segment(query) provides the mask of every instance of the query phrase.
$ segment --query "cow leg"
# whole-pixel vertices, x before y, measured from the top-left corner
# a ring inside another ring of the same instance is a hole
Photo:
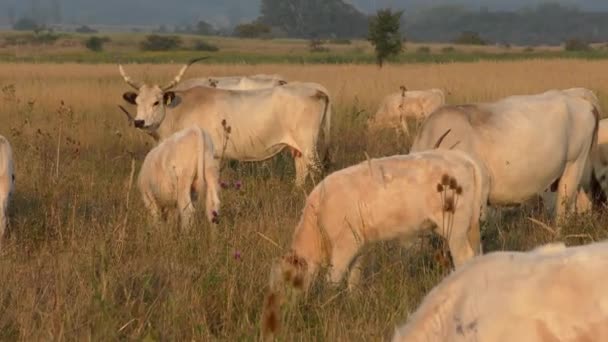
[[[186,187],[182,186],[178,187],[179,190],[177,202],[179,213],[180,223],[181,227],[184,231],[188,231],[191,227],[195,210],[194,206],[192,202],[191,191],[191,184],[188,184]]]
[[[471,226],[471,221],[470,216],[462,215],[455,215],[453,223],[449,233],[441,235],[448,241],[449,250],[451,254],[455,269],[457,269],[468,260],[478,254],[480,247],[479,229],[477,225],[477,232],[470,232]]]
[[[329,282],[334,286],[339,284],[357,252],[359,251],[359,245],[353,234],[348,234],[347,236],[343,236],[340,240],[335,242],[332,249],[331,262],[331,270],[329,273]]]
[[[5,232],[8,225],[8,199],[5,199],[2,204],[2,207],[0,213],[0,248],[1,250],[2,246],[4,239]]]
[[[581,158],[573,163],[568,163],[562,175],[558,186],[556,200],[556,223],[563,219],[567,213],[572,207],[576,200],[576,196],[579,189],[579,184],[582,177],[585,164],[585,158]]]
[[[349,275],[347,285],[348,291],[351,292],[360,286],[361,280],[362,267],[364,256],[360,255],[361,256],[357,256],[352,264]]]
[[[150,214],[150,221],[151,221],[153,225],[159,225],[161,221],[161,209],[158,205],[155,199],[149,193],[145,191],[142,196],[142,200],[143,200],[145,206]]]

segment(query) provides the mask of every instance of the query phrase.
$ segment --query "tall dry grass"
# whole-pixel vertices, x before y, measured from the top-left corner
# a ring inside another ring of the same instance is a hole
[[[244,185],[239,191],[233,185],[222,191],[222,220],[218,226],[209,226],[201,216],[194,230],[182,233],[174,224],[153,231],[147,224],[138,191],[130,186],[131,173],[137,171],[152,142],[147,136],[129,127],[116,105],[122,103],[121,94],[128,89],[119,76],[115,66],[0,64],[0,132],[10,140],[15,151],[16,195],[13,204],[11,225],[0,260],[0,340],[105,340],[150,338],[156,340],[257,340],[261,307],[271,261],[285,251],[302,209],[305,193],[292,189],[293,168],[287,154],[263,163],[229,163],[220,177],[230,184],[239,179]],[[193,66],[187,76],[279,73],[291,79],[320,82],[332,92],[335,116],[332,125],[336,170],[363,160],[365,151],[373,157],[407,152],[407,141],[388,132],[368,137],[363,124],[384,95],[405,84],[409,89],[439,87],[450,89],[449,103],[493,100],[507,95],[539,92],[551,88],[585,86],[598,92],[605,108],[608,88],[601,71],[607,68],[608,62],[552,61],[528,62],[389,66],[380,70],[372,66],[276,65]],[[388,242],[363,249],[368,256],[362,289],[347,297],[343,287],[333,290],[318,283],[308,298],[284,314],[281,340],[318,340],[339,341],[380,340],[391,335],[396,324],[402,323],[424,295],[448,270],[433,259],[434,249],[425,239],[410,251]],[[572,245],[607,238],[604,213],[571,219],[559,237],[526,219],[530,215],[543,221],[546,214],[524,209],[494,217],[484,226],[484,251],[502,249],[525,250],[544,242],[561,239]],[[177,70],[177,65],[130,65],[125,67],[133,77],[154,81],[168,81]],[[216,240],[211,243],[210,230],[217,230]]]

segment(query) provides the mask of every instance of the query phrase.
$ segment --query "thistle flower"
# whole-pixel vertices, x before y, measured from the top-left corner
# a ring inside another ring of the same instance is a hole
[[[441,182],[442,185],[449,185],[450,177],[446,174],[445,173],[442,177]]]
[[[241,261],[241,252],[237,250],[237,251],[234,252],[234,259],[240,261]]]
[[[220,181],[220,185],[222,189],[227,189],[229,185],[227,185],[229,184],[223,181]]]
[[[235,190],[240,190],[242,186],[242,182],[239,180],[238,180],[234,182],[234,187],[237,189]]]
[[[449,185],[450,189],[454,190],[456,189],[458,185],[456,179],[453,177],[451,177],[449,181]]]

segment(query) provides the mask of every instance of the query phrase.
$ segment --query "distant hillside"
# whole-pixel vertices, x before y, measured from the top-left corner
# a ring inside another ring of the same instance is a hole
[[[17,17],[34,14],[49,21],[61,21],[65,23],[82,24],[147,25],[177,25],[190,24],[200,19],[204,19],[220,26],[232,26],[242,21],[250,20],[259,16],[260,0],[100,0],[0,0],[0,22],[7,24],[10,16]],[[539,5],[547,0],[388,0],[345,0],[364,12],[370,13],[379,8],[388,7],[404,9],[408,15],[413,15],[419,10],[435,6],[449,4],[461,4],[472,9],[478,9],[485,6],[490,10],[510,10]],[[608,11],[608,0],[563,0],[559,3],[574,4],[582,10],[601,10]]]

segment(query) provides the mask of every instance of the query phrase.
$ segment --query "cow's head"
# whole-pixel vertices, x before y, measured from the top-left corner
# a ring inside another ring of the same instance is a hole
[[[175,87],[181,80],[185,72],[191,64],[209,57],[204,57],[192,60],[182,67],[178,74],[172,82],[164,86],[146,84],[142,82],[136,82],[126,74],[122,66],[119,63],[119,71],[126,83],[132,87],[138,92],[124,92],[123,99],[127,102],[137,106],[137,113],[133,120],[134,126],[137,128],[153,131],[157,129],[165,118],[165,110],[166,106],[170,105],[175,98],[175,94],[171,89]]]

